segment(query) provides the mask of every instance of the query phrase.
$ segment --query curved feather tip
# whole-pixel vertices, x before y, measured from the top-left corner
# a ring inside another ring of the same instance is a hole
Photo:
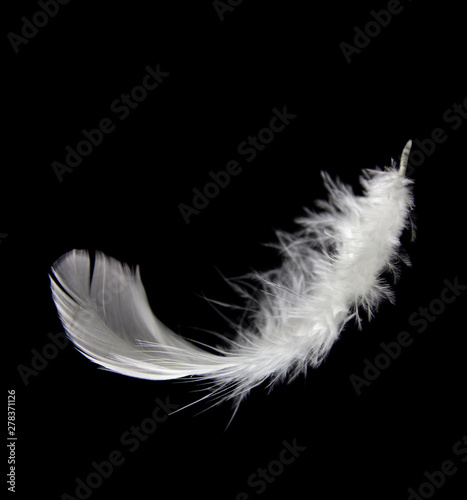
[[[236,325],[236,337],[208,350],[174,333],[159,321],[150,309],[138,269],[134,271],[116,260],[97,252],[92,274],[88,252],[81,250],[74,250],[58,259],[52,267],[51,289],[60,318],[69,337],[83,354],[106,369],[130,376],[155,380],[186,378],[209,381],[211,395],[217,403],[235,397],[237,406],[252,388],[267,380],[272,384],[280,380],[291,380],[311,367],[317,367],[325,359],[347,322],[354,318],[360,326],[360,312],[365,311],[370,319],[383,299],[393,300],[392,291],[382,275],[387,271],[398,272],[398,262],[405,259],[399,240],[402,230],[408,226],[413,202],[411,182],[404,176],[411,147],[410,140],[403,150],[399,172],[394,166],[381,169],[365,169],[360,179],[363,189],[363,196],[356,196],[350,187],[322,173],[329,199],[316,202],[320,211],[306,210],[305,215],[298,219],[299,229],[293,233],[278,232],[277,246],[283,257],[282,266],[269,272],[254,274],[257,291],[248,292],[236,284],[236,289],[246,297],[250,326]]]

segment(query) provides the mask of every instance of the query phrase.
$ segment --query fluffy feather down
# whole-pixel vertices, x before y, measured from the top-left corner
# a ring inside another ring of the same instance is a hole
[[[387,270],[397,271],[397,260],[406,260],[400,250],[399,236],[408,223],[413,203],[411,183],[404,175],[410,148],[410,140],[403,153],[399,172],[394,165],[383,170],[377,169],[365,170],[360,180],[363,187],[363,196],[356,196],[350,187],[321,173],[329,195],[327,201],[318,201],[319,212],[308,211],[297,221],[302,228],[293,234],[279,232],[276,246],[284,257],[280,268],[255,276],[263,289],[249,295],[250,327],[237,326],[237,337],[225,347],[218,347],[209,352],[169,330],[152,314],[140,277],[139,268],[134,273],[128,266],[97,252],[92,276],[87,251],[75,250],[61,257],[52,267],[51,288],[60,318],[69,336],[79,350],[92,361],[110,370],[126,375],[147,379],[160,380],[193,377],[212,381],[212,394],[222,399],[236,398],[238,403],[253,387],[268,379],[273,382],[287,378],[292,379],[309,366],[317,367],[324,359],[346,323],[353,318],[360,322],[358,312],[361,307],[370,318],[383,298],[392,299],[392,292],[381,276]]]

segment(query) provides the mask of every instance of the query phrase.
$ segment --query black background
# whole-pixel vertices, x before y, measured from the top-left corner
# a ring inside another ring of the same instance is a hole
[[[0,266],[7,351],[8,388],[17,390],[17,498],[30,498],[33,493],[52,499],[75,494],[77,476],[85,481],[95,462],[107,460],[112,450],[122,450],[125,461],[89,498],[178,498],[235,499],[242,491],[251,498],[409,498],[408,488],[419,488],[427,471],[439,470],[444,460],[452,459],[459,469],[432,497],[459,500],[465,490],[465,466],[452,448],[466,434],[464,314],[465,291],[419,333],[408,318],[440,297],[446,281],[467,283],[462,261],[465,254],[465,117],[455,130],[444,114],[455,104],[465,103],[465,17],[445,4],[404,0],[403,10],[348,63],[339,47],[372,19],[370,11],[386,9],[388,2],[313,4],[244,0],[221,20],[211,1],[185,2],[69,2],[16,53],[6,35],[21,32],[23,15],[30,20],[40,8],[36,2],[17,2],[8,13],[5,34],[4,150],[8,156],[2,169]],[[410,167],[415,184],[417,240],[404,239],[414,267],[404,269],[396,287],[397,305],[384,304],[372,322],[364,322],[362,331],[349,324],[322,367],[268,394],[263,388],[254,390],[225,431],[232,412],[229,403],[198,414],[209,405],[201,403],[172,415],[133,453],[119,441],[123,433],[152,415],[156,397],[183,406],[200,397],[192,384],[135,380],[98,369],[69,345],[24,384],[17,367],[31,367],[34,349],[40,352],[61,328],[48,287],[48,271],[55,260],[74,247],[102,251],[132,265],[139,265],[154,314],[173,330],[193,338],[206,339],[196,328],[225,332],[225,323],[201,295],[227,301],[233,297],[217,270],[234,277],[253,269],[266,270],[280,263],[274,251],[263,244],[274,240],[274,228],[294,230],[293,219],[325,193],[319,172],[325,170],[357,188],[359,171],[398,158],[407,138],[425,140],[440,126],[448,137],[431,152]],[[179,211],[179,203],[191,203],[194,188],[202,189],[209,179],[209,172],[223,170],[229,160],[238,160],[243,171],[186,225]],[[50,164],[64,161],[66,146],[74,147],[82,138],[81,129],[94,129],[103,118],[112,118],[116,128],[60,183]],[[364,360],[374,361],[382,342],[391,342],[405,329],[415,341],[358,396],[349,377],[363,374]],[[109,109],[113,101],[142,83],[148,65],[171,74],[123,121]],[[274,110],[284,108],[297,116],[250,162],[237,152],[238,144],[268,125]],[[284,440],[307,448],[261,494],[247,480],[280,456]]]

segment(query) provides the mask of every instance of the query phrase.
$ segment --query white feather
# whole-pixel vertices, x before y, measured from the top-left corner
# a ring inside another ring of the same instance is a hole
[[[147,300],[138,269],[134,272],[116,260],[97,252],[92,278],[87,251],[75,250],[61,257],[52,267],[51,288],[59,315],[68,335],[80,351],[94,362],[108,369],[122,374],[146,379],[159,380],[192,377],[212,380],[212,394],[222,399],[236,398],[238,402],[254,387],[268,379],[273,383],[286,378],[292,379],[309,366],[316,367],[323,361],[345,325],[352,317],[359,321],[358,308],[364,309],[370,318],[382,299],[392,299],[392,292],[381,276],[387,270],[397,271],[397,260],[404,260],[399,239],[404,228],[408,226],[410,211],[413,205],[411,182],[404,176],[411,145],[409,140],[403,152],[399,171],[395,168],[365,170],[360,180],[363,187],[363,196],[356,196],[349,187],[322,173],[329,195],[328,201],[319,201],[320,212],[308,212],[297,221],[302,228],[294,234],[278,233],[278,247],[283,255],[282,267],[256,277],[262,288],[255,293],[247,293],[251,327],[237,326],[237,337],[225,347],[218,347],[209,352],[173,333],[153,315]]]

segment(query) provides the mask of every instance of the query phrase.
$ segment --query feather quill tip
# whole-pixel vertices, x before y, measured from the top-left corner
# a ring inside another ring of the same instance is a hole
[[[401,176],[405,176],[408,163],[411,149],[412,145],[412,140],[409,140],[406,144],[403,150],[401,157],[399,172]]]

